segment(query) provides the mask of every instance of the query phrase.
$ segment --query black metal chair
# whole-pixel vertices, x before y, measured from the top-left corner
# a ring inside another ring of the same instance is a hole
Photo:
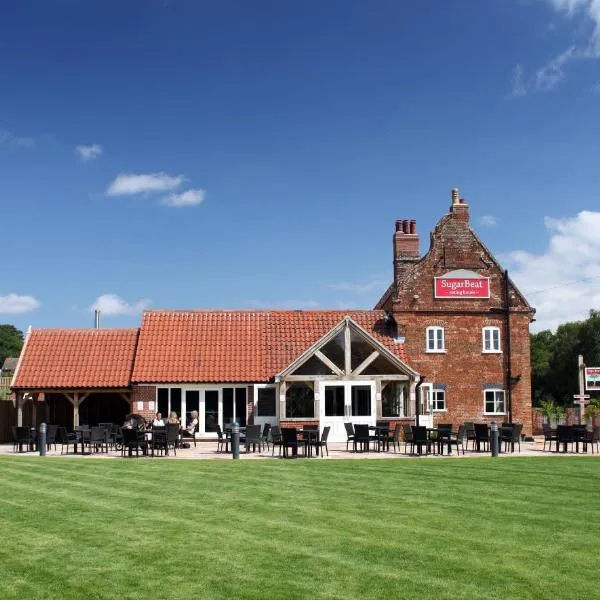
[[[269,436],[271,427],[270,423],[265,423],[264,426],[261,438],[263,443],[267,448],[267,452],[269,449]]]
[[[568,451],[568,445],[571,444],[571,451],[574,440],[572,427],[569,425],[557,425],[557,450],[562,443],[564,452]]]
[[[182,429],[181,431],[181,435],[182,439],[192,439],[193,441],[194,447],[196,447],[196,435],[199,431],[199,421],[195,424],[193,432],[191,432],[186,429]]]
[[[411,453],[412,451],[412,447],[413,437],[412,426],[407,424],[402,424],[403,440],[405,445],[404,449],[404,453],[407,454],[407,449],[409,444],[411,447]]]
[[[56,440],[58,429],[58,425],[54,424],[48,424],[47,427],[46,442],[48,451],[51,450],[51,447],[54,443],[54,448],[56,452]]]
[[[67,431],[66,427],[59,425],[56,439],[61,445],[61,454],[63,454],[65,445],[67,454],[69,450],[69,444],[74,445],[76,441],[76,433]]]
[[[176,449],[179,442],[179,423],[167,423],[167,444],[166,451],[167,455],[170,449],[172,448],[175,456],[176,456]]]
[[[272,449],[272,455],[274,455],[275,446],[279,446],[279,454],[281,457],[283,445],[282,429],[278,426],[273,426],[270,431],[271,435]]]
[[[138,457],[139,455],[140,448],[144,454],[147,447],[143,432],[138,431],[138,429],[126,427],[122,429],[123,440],[122,445],[122,454],[124,457],[126,449],[128,451],[128,455],[132,456],[134,449]]]
[[[361,451],[370,451],[370,444],[372,440],[372,437],[369,432],[369,426],[366,424],[354,424],[354,439],[353,443],[355,452],[358,451],[359,446]]]
[[[282,440],[282,446],[284,459],[288,457],[288,448],[292,448],[292,456],[295,457],[298,455],[298,448],[304,445],[304,443],[302,440],[298,440],[297,429],[295,428],[281,428]]]
[[[460,456],[460,450],[461,448],[464,456],[465,450],[464,441],[466,438],[466,429],[465,425],[460,425],[457,433],[451,432],[449,437],[444,441],[450,449],[453,445],[456,446],[457,452]]]
[[[470,440],[472,443],[472,450],[476,449],[475,448],[476,442],[476,433],[475,424],[472,422],[464,422],[465,429],[466,447],[468,450],[468,444]]]
[[[546,443],[550,444],[549,445],[549,449],[552,450],[552,442],[558,442],[557,431],[552,429],[549,424],[543,424],[543,432],[544,438],[543,451],[547,450],[546,449]]]
[[[325,449],[328,457],[328,448],[327,443],[328,437],[330,430],[330,426],[325,426],[322,431],[321,436],[319,440],[317,440],[317,445],[320,450],[321,456],[323,456],[322,452],[324,447]]]
[[[431,446],[431,441],[428,437],[427,427],[423,426],[412,426],[412,436],[411,453],[413,453],[416,446],[418,455],[422,455],[422,448],[425,447],[427,455],[428,453],[429,455]]]
[[[256,451],[256,447],[257,445],[260,453],[262,450],[262,440],[261,425],[247,425],[246,430],[245,445],[245,449],[248,454],[251,445],[254,453]]]
[[[390,436],[389,441],[392,445],[396,454],[396,448],[400,449],[401,438],[402,430],[402,425],[398,422],[395,427],[392,435]]]
[[[152,453],[152,456],[154,456],[155,452],[161,455],[165,455],[167,452],[167,426],[159,427],[152,428],[151,438],[150,445]]]
[[[107,432],[105,428],[97,427],[92,427],[90,431],[89,442],[90,449],[94,449],[94,450],[108,453],[108,436]]]
[[[348,451],[348,446],[350,442],[352,442],[354,448],[355,432],[352,423],[346,422],[344,424],[346,433],[347,435],[346,450]]]
[[[227,453],[229,449],[229,439],[223,432],[219,424],[216,425],[217,441],[217,452],[223,452],[223,447],[225,452]]]
[[[475,423],[475,430],[476,437],[475,441],[476,449],[479,453],[483,444],[485,450],[489,450],[490,440],[489,429],[487,424]]]
[[[23,452],[23,446],[25,446],[26,452],[32,450],[32,446],[31,427],[16,426],[14,430],[14,446],[15,452],[18,448],[18,452]]]
[[[500,436],[501,443],[504,442],[504,451],[506,452],[510,449],[511,452],[514,452],[515,443],[516,445],[517,443],[520,454],[520,445],[522,428],[522,424],[518,423],[514,423],[510,426],[505,426],[501,427],[501,438]]]
[[[598,427],[594,427],[592,431],[587,430],[584,439],[584,452],[587,452],[587,448],[588,444],[590,445],[592,450],[592,455],[594,452],[594,444],[596,445],[596,449],[600,452],[599,446],[600,440],[600,427],[596,426]]]

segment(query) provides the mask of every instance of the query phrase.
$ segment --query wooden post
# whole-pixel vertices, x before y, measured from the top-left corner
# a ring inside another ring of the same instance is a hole
[[[16,402],[17,406],[17,426],[22,428],[23,424],[23,393],[21,392],[17,392]]]
[[[352,371],[351,366],[351,331],[348,322],[346,322],[345,327],[344,334],[345,356],[345,375],[350,376]]]
[[[585,367],[582,355],[578,355],[578,365],[579,395],[579,424],[584,424],[585,399]]]
[[[73,398],[73,426],[78,428],[79,424],[79,392],[75,392]]]
[[[32,421],[31,425],[37,428],[37,394],[32,394]]]
[[[281,381],[279,384],[279,417],[280,421],[286,418],[286,411],[285,407],[286,403],[286,393],[287,385],[285,381]]]
[[[382,383],[380,379],[376,379],[375,384],[376,406],[376,418],[378,419],[382,417]]]

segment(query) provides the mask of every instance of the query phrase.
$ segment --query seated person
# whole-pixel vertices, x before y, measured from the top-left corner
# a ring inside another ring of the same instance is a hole
[[[174,411],[172,411],[167,421],[167,423],[175,424],[179,424],[179,420],[176,412]]]
[[[165,423],[160,412],[157,412],[153,421],[152,424],[153,427],[164,427]]]
[[[187,425],[185,429],[185,433],[190,436],[194,436],[198,424],[198,420],[199,412],[194,410],[190,414],[191,421]]]

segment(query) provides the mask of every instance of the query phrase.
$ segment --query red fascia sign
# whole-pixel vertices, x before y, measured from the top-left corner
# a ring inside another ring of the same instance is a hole
[[[434,277],[434,292],[435,298],[463,299],[480,298],[490,298],[490,293],[489,278],[483,277],[479,278],[469,277]]]
[[[600,391],[600,367],[585,367],[585,386],[586,390],[591,391]]]

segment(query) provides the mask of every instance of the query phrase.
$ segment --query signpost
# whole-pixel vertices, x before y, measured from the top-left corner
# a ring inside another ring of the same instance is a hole
[[[583,360],[583,356],[579,354],[578,359],[578,366],[579,394],[574,396],[576,404],[579,404],[579,424],[584,424],[584,416],[585,406],[589,401],[590,396],[585,394],[585,385],[584,374],[585,366]]]

